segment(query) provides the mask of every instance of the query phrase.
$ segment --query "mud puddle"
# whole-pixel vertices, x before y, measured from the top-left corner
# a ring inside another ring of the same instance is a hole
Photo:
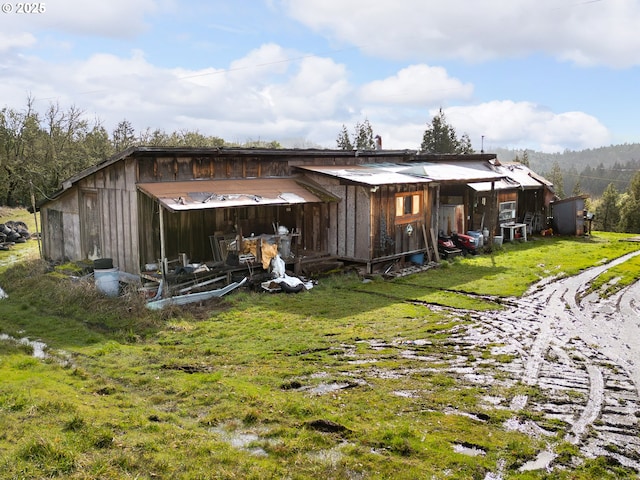
[[[17,339],[6,334],[0,334],[0,341],[4,341],[11,342],[26,346],[31,348],[33,357],[40,359],[44,359],[48,356],[45,350],[47,349],[47,345],[43,342],[31,340],[27,338],[23,338]]]

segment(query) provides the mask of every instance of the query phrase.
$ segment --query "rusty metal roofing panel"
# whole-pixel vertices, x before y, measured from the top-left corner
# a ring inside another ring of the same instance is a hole
[[[300,169],[316,173],[327,175],[351,182],[358,183],[370,186],[377,186],[395,184],[406,184],[427,183],[431,182],[431,179],[403,173],[401,172],[410,168],[406,165],[394,164],[384,163],[386,164],[359,165],[339,166],[299,166]]]
[[[324,202],[319,197],[293,178],[267,178],[220,180],[198,180],[174,182],[141,183],[137,185],[140,191],[158,200],[163,206],[172,211],[182,211],[231,207],[269,205],[286,205],[304,203],[320,203]]]

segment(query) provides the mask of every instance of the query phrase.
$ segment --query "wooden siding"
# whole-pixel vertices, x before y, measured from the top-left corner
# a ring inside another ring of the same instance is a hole
[[[73,190],[63,194],[56,200],[55,204],[51,204],[41,209],[41,222],[43,255],[45,259],[61,262],[82,259],[80,237],[80,227],[77,191]]]
[[[327,234],[327,250],[332,254],[345,259],[364,262],[371,262],[381,258],[397,256],[427,248],[423,232],[430,230],[431,208],[431,199],[428,186],[424,184],[412,185],[388,185],[372,188],[359,185],[342,185],[338,179],[318,174],[309,174],[309,178],[342,200],[326,207],[329,216]],[[402,192],[412,192],[421,193],[422,201],[420,218],[401,224],[396,224],[395,211],[395,194]],[[407,225],[411,225],[411,235],[407,233]]]
[[[91,215],[100,233],[100,255],[113,258],[116,267],[136,274],[144,263],[156,263],[160,256],[159,206],[156,201],[137,191],[137,183],[252,178],[285,177],[294,174],[295,166],[310,165],[330,165],[335,166],[408,161],[416,156],[408,152],[269,151],[222,149],[164,149],[140,148],[131,150],[72,179],[67,191],[43,207],[42,213],[46,252],[51,258],[79,260],[93,254],[87,237],[90,233],[86,216]],[[164,212],[166,252],[170,258],[184,252],[193,260],[207,261],[213,257],[208,236],[218,232],[230,232],[236,225],[246,237],[252,234],[273,233],[273,221],[302,231],[298,240],[302,249],[332,254],[347,259],[369,263],[425,249],[425,234],[436,223],[439,187],[430,189],[426,184],[387,185],[373,188],[318,174],[308,174],[309,178],[338,198],[339,202],[290,206],[260,206],[211,209],[174,214]],[[423,204],[421,216],[396,222],[395,194],[403,192],[421,192]],[[474,201],[462,186],[450,186],[441,195],[458,194],[467,206]],[[80,208],[79,204],[83,199],[83,192],[91,192],[98,208]]]
[[[188,156],[184,155],[178,156],[158,156],[144,155],[136,157],[138,161],[138,177],[140,182],[181,181],[196,179],[229,179],[289,176],[290,172],[289,166],[285,159],[262,159],[257,156],[246,157],[238,154],[221,157],[216,155],[206,156],[200,155]]]

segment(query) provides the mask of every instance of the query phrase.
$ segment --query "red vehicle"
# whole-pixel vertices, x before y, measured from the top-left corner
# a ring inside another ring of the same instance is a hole
[[[456,246],[452,238],[452,237],[446,235],[441,231],[438,236],[438,251],[441,257],[446,259],[452,256],[460,255],[464,254],[462,250]]]
[[[461,249],[464,254],[470,254],[474,255],[478,253],[479,242],[478,238],[468,235],[464,234],[452,233],[451,238],[455,246]]]

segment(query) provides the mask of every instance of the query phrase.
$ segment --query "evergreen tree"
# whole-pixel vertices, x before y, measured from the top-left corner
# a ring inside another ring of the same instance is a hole
[[[473,151],[469,137],[465,132],[460,139],[458,139],[455,128],[447,123],[445,115],[442,109],[440,109],[438,115],[434,116],[424,133],[420,149],[425,152],[434,153],[473,153]]]
[[[359,122],[355,125],[353,134],[351,139],[348,131],[344,123],[336,141],[338,149],[347,150],[351,150],[355,149],[360,150],[371,150],[375,149],[375,143],[373,133],[373,129],[367,118],[361,123]]]
[[[620,220],[620,214],[618,204],[620,196],[614,184],[610,183],[605,190],[595,211],[594,222],[598,230],[607,231],[616,231]]]
[[[620,217],[619,227],[621,231],[629,233],[640,233],[640,170],[633,177],[626,193],[621,200]]]
[[[353,142],[354,147],[358,150],[371,150],[375,149],[375,144],[373,136],[373,130],[371,124],[366,118],[363,123],[357,123],[355,127],[355,132]]]
[[[583,192],[582,192],[580,179],[579,176],[572,190],[572,196],[578,196],[583,195]]]
[[[338,149],[347,150],[353,150],[353,146],[350,140],[348,131],[346,126],[343,124],[340,132],[336,140],[337,146]]]
[[[124,119],[117,126],[114,130],[112,136],[113,147],[116,152],[119,152],[128,148],[136,144],[136,139],[135,130],[131,123],[128,120]]]
[[[559,163],[555,161],[552,168],[551,172],[547,176],[549,180],[553,183],[555,194],[561,199],[565,197],[564,190],[564,184],[563,175]]]
[[[471,142],[470,138],[467,133],[464,133],[461,137],[459,141],[459,145],[458,150],[456,153],[462,153],[467,154],[474,153]]]

